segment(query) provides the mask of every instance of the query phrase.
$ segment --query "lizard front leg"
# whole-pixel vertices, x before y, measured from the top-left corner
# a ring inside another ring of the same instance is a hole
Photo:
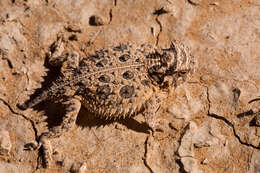
[[[143,113],[145,118],[145,121],[151,129],[153,134],[155,130],[157,125],[156,118],[156,114],[160,107],[160,99],[156,96],[154,96],[148,100],[145,104],[145,109]]]
[[[70,75],[72,71],[78,67],[79,63],[79,55],[78,53],[74,51],[63,54],[64,48],[63,43],[63,39],[62,37],[58,37],[57,41],[52,45],[51,50],[48,54],[48,62],[53,66],[61,66],[61,73],[64,75]]]

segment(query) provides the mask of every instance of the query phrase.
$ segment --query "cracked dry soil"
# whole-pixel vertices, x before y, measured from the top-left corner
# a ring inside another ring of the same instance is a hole
[[[0,2],[0,172],[139,172],[146,173],[171,172],[211,173],[228,172],[255,173],[260,172],[260,153],[259,149],[260,135],[259,119],[260,113],[260,79],[260,43],[260,3],[255,0],[227,1],[181,0],[183,1],[135,0],[131,1],[125,0],[89,1],[84,0],[70,1],[7,0]],[[43,168],[41,158],[42,150],[26,150],[26,144],[32,142],[37,143],[39,135],[49,128],[60,124],[64,113],[62,106],[56,103],[45,102],[32,109],[23,112],[16,108],[16,104],[28,99],[33,93],[37,93],[39,89],[54,80],[58,70],[51,67],[46,63],[46,55],[51,45],[57,38],[58,34],[63,34],[67,41],[66,50],[75,50],[82,56],[90,51],[121,43],[129,42],[137,44],[147,43],[161,47],[167,47],[171,41],[177,40],[188,46],[197,61],[197,68],[193,75],[184,83],[171,90],[167,97],[166,101],[157,113],[156,117],[162,128],[155,132],[153,136],[149,134],[149,128],[144,124],[144,120],[141,114],[131,119],[116,121],[105,121],[98,119],[82,108],[76,122],[76,128],[51,141],[52,149],[53,164],[51,168]]]

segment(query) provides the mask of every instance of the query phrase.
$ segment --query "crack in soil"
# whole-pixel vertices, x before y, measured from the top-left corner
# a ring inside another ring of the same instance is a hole
[[[208,116],[209,116],[216,119],[224,121],[228,126],[232,128],[233,133],[235,137],[239,142],[241,144],[254,149],[260,149],[260,146],[257,146],[259,147],[252,145],[254,144],[250,144],[242,140],[240,137],[237,133],[235,129],[235,128],[234,124],[224,117],[218,115],[213,113],[210,113],[211,103],[210,99],[209,98],[209,91],[208,87],[206,87],[207,95],[208,106],[208,110],[207,112]]]
[[[155,20],[156,20],[157,24],[158,24],[160,29],[159,32],[156,37],[156,47],[158,45],[159,41],[159,37],[162,31],[162,25],[158,18],[158,15]]]
[[[158,18],[160,15],[166,14],[169,12],[165,10],[163,6],[162,8],[158,9],[153,12],[153,15],[157,15],[156,16],[155,20],[157,24],[158,24],[160,29],[159,32],[156,37],[156,47],[158,45],[159,41],[159,37],[162,31],[162,25]]]
[[[150,173],[154,173],[152,169],[147,162],[146,158],[147,159],[148,148],[148,144],[149,136],[147,136],[145,140],[144,147],[145,150],[144,155],[142,159],[146,168],[148,169]]]
[[[113,7],[109,10],[109,20],[108,24],[110,24],[112,22],[113,16],[113,8],[117,6],[117,0],[112,1],[115,3],[113,5],[115,6]]]
[[[22,114],[18,113],[15,111],[14,110],[8,102],[7,102],[2,98],[0,98],[0,102],[1,100],[5,106],[6,105],[11,112],[12,113],[16,115],[20,116],[26,120],[30,122],[31,125],[34,132],[34,137],[36,142],[37,141],[38,143],[38,138],[37,140],[38,134],[37,136],[38,132],[37,129],[34,123],[34,121]],[[31,172],[36,172],[39,168],[39,163],[37,160],[37,164],[35,170]],[[37,158],[38,161],[40,156],[40,155],[38,155]]]
[[[187,173],[187,171],[185,171],[184,166],[185,165],[181,162],[181,158],[187,157],[191,157],[189,156],[180,156],[178,152],[179,148],[178,149],[175,154],[175,155],[179,157],[180,158],[176,159],[177,166],[178,164],[179,166],[179,172],[182,173]],[[181,133],[179,138],[178,140],[179,146],[180,148],[181,144],[183,138],[187,131],[188,130],[190,129],[189,124],[191,123],[187,123],[184,127],[185,128],[181,129]]]
[[[37,130],[36,125],[35,127],[34,121],[22,114],[18,113],[15,111],[14,110],[9,104],[9,103],[4,100],[5,99],[0,98],[0,99],[4,104],[5,105],[7,106],[12,113],[18,115],[22,117],[26,120],[30,122],[31,125],[34,132],[34,136],[36,137],[34,137],[37,142],[37,135],[38,137],[37,132],[38,134]]]
[[[176,162],[179,166],[179,173],[187,173],[189,172],[185,171],[183,163],[182,164],[181,159],[177,159]]]
[[[190,1],[192,0],[187,0],[188,3],[194,6],[197,6],[198,4],[194,2]]]
[[[108,24],[110,24],[112,20],[113,16],[113,14],[112,7],[109,12],[109,20]]]

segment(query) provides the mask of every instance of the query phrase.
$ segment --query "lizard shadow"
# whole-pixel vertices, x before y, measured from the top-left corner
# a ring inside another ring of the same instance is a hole
[[[131,117],[122,119],[112,120],[106,120],[99,117],[88,111],[86,108],[82,107],[78,115],[77,119],[76,124],[84,128],[87,127],[91,128],[92,127],[99,127],[108,125],[112,124],[116,122],[125,126],[129,129],[140,133],[144,133],[149,134],[150,127],[149,126],[147,123],[141,123]]]
[[[132,117],[123,119],[109,120],[104,119],[92,113],[82,106],[76,120],[76,125],[81,127],[84,128],[98,128],[111,125],[116,122],[125,126],[129,129],[139,133],[144,133],[149,134],[150,126],[146,123],[141,123],[136,120]],[[56,103],[49,101],[45,101],[33,107],[33,108],[38,111],[43,111],[44,113],[47,117],[46,121],[48,125],[48,128],[51,128],[55,126],[59,126],[62,122],[63,117],[65,114],[65,106],[60,103]]]

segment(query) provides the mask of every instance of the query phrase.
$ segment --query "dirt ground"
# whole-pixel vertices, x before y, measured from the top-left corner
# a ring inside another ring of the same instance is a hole
[[[256,173],[260,172],[260,61],[260,0],[239,0],[235,1],[209,0],[107,0],[100,1],[88,0],[0,0],[0,172],[10,173],[45,172],[138,173],[171,173],[175,172],[188,173]],[[164,128],[153,136],[147,130],[141,113],[134,118],[117,121],[104,121],[92,115],[82,107],[76,123],[76,128],[51,141],[53,164],[48,169],[42,166],[42,150],[26,150],[26,143],[37,143],[40,134],[52,127],[60,124],[63,116],[63,107],[58,103],[43,102],[35,108],[24,111],[19,110],[16,105],[30,98],[33,93],[48,83],[54,78],[57,71],[46,63],[46,56],[51,46],[61,33],[67,41],[66,51],[77,51],[82,58],[87,52],[122,43],[142,44],[147,43],[160,47],[166,47],[175,39],[190,48],[191,53],[196,59],[197,63],[196,70],[187,81],[173,89],[167,96],[166,101],[157,113],[157,119]]]

